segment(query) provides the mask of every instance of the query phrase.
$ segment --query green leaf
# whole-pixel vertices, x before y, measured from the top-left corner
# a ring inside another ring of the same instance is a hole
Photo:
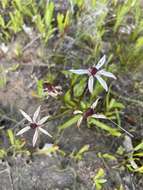
[[[11,129],[8,129],[7,132],[9,139],[9,140],[12,146],[13,145],[15,144],[15,140],[13,132]]]
[[[0,14],[0,26],[3,28],[5,28],[5,23],[3,18]]]
[[[64,31],[64,27],[63,23],[64,19],[64,15],[60,13],[59,12],[57,16],[58,28],[60,32],[63,32]]]
[[[136,50],[140,50],[140,48],[143,48],[143,37],[139,37],[136,42],[135,50],[136,48]]]
[[[96,187],[97,190],[101,190],[102,188],[103,187],[99,184],[101,183],[98,183],[98,181],[95,183]]]
[[[90,104],[86,102],[80,101],[80,104],[81,110],[85,110],[89,108],[90,106]]]
[[[80,97],[83,93],[85,89],[86,85],[86,79],[82,79],[84,80],[80,80],[80,82],[73,86],[75,87],[73,89],[74,93],[75,98],[76,97]]]
[[[134,149],[134,151],[143,150],[143,142],[141,142],[141,143],[137,145]]]
[[[8,6],[9,3],[8,0],[4,0],[2,1],[1,2],[3,10],[4,9]]]
[[[41,97],[43,96],[43,80],[38,80],[37,83],[37,88],[38,96]]]
[[[89,145],[84,145],[75,155],[75,157],[73,154],[73,158],[77,160],[82,160],[82,158],[83,154],[89,150]]]
[[[72,101],[71,92],[71,90],[68,90],[64,96],[64,100],[65,104],[69,107],[75,107],[76,105],[76,103]]]
[[[78,5],[78,7],[81,7],[84,3],[85,0],[73,0],[74,4]]]
[[[95,7],[96,5],[96,0],[92,0],[92,7]]]
[[[84,145],[79,151],[78,153],[81,154],[85,153],[84,152],[89,150],[89,145]]]
[[[100,168],[97,173],[94,177],[93,179],[94,183],[94,185],[95,185],[97,190],[103,189],[102,188],[102,184],[106,183],[107,181],[108,180],[104,179],[105,173],[103,169],[104,168]]]
[[[143,173],[143,166],[140,167],[135,170],[135,172]]]
[[[105,173],[103,169],[101,167],[98,171],[98,172],[95,177],[94,179],[96,180],[97,179],[104,177]]]
[[[63,124],[58,127],[60,131],[61,130],[65,129],[71,126],[76,123],[81,116],[79,115],[77,115],[73,117],[67,121]]]
[[[115,136],[120,137],[121,135],[121,134],[118,129],[114,129],[109,126],[106,124],[92,118],[91,117],[89,123],[92,124],[94,124],[98,127],[108,132],[113,136]]]
[[[19,0],[13,0],[13,2],[15,6],[15,8],[18,8],[21,12],[22,8],[22,3],[21,2],[23,1]]]
[[[113,155],[105,153],[106,154],[101,155],[103,156],[103,158],[111,160],[116,160],[116,156],[115,158]]]
[[[55,145],[47,148],[40,149],[34,154],[38,155],[41,154],[48,155],[52,153],[54,153],[59,150],[59,147]]]
[[[0,158],[4,158],[7,154],[5,150],[4,149],[0,149]]]
[[[112,100],[110,101],[108,109],[110,110],[114,108],[124,109],[125,107],[122,103],[118,102],[114,99],[110,99]]]
[[[99,94],[100,94],[105,90],[103,88],[98,81],[97,81],[95,85],[94,86],[94,87],[92,95],[93,100],[94,98],[99,96]]]
[[[0,87],[4,87],[6,85],[7,79],[5,69],[1,64],[0,67]]]
[[[143,152],[139,152],[141,153],[136,153],[132,155],[134,156],[143,157]]]
[[[16,10],[14,12],[10,12],[9,14],[10,18],[10,20],[8,24],[9,26],[10,24],[10,28],[14,31],[14,33],[20,32],[22,30],[23,22],[23,16],[20,11]]]
[[[124,154],[125,150],[125,148],[121,146],[119,146],[116,152],[117,154],[122,155]]]
[[[44,18],[45,24],[49,27],[51,27],[51,23],[53,18],[54,7],[54,3],[52,2],[51,2],[47,4],[45,13]]]
[[[36,14],[35,19],[34,21],[36,26],[40,33],[44,36],[45,34],[45,26],[41,17],[41,15],[37,15]]]
[[[66,14],[64,22],[64,28],[66,28],[70,23],[69,11],[67,11]]]
[[[116,32],[118,28],[122,23],[123,25],[123,20],[125,16],[129,11],[130,10],[132,5],[132,1],[128,1],[122,5],[119,5],[118,8],[117,12],[116,15],[117,13],[116,18],[116,22],[114,26],[114,32]]]

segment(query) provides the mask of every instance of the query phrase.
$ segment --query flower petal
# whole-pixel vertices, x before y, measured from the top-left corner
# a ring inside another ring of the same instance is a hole
[[[97,74],[95,77],[96,77],[99,82],[106,91],[108,91],[108,87],[105,81]]]
[[[88,80],[88,88],[90,93],[92,94],[93,93],[93,89],[94,77],[92,76],[90,76]]]
[[[99,61],[96,66],[96,69],[99,69],[105,64],[106,58],[105,54]]]
[[[96,100],[91,106],[92,110],[93,108],[94,110],[97,105],[100,98],[97,98]]]
[[[89,74],[89,71],[87,69],[83,69],[75,70],[72,69],[68,71],[70,71],[70,72],[81,75],[85,74]]]
[[[94,114],[90,117],[95,118],[96,118],[99,119],[97,118],[102,119],[107,119],[105,115],[101,114]]]
[[[32,122],[32,119],[31,118],[27,113],[20,109],[21,114],[30,122]]]
[[[36,129],[33,137],[33,143],[32,141],[33,147],[34,147],[38,138],[38,129]]]
[[[56,91],[57,90],[60,90],[61,92],[62,88],[61,86],[55,86]]]
[[[35,123],[39,115],[41,106],[39,106],[36,110],[33,117],[33,120]]]
[[[83,118],[83,117],[84,116],[80,117],[77,123],[77,127],[79,128],[82,122]]]
[[[44,117],[39,121],[36,123],[39,125],[41,125],[45,123],[50,116],[46,116]]]
[[[39,126],[39,130],[46,135],[50,136],[51,137],[53,136],[44,129],[40,127]]]
[[[45,149],[49,149],[55,146],[53,145],[55,144],[50,143],[46,143],[42,149],[42,150]]]
[[[55,92],[48,92],[48,96],[49,95],[54,98],[55,98],[59,95]]]
[[[83,112],[79,110],[76,110],[72,113],[76,115],[77,114],[82,114]]]
[[[98,74],[109,77],[115,79],[116,79],[116,76],[110,72],[108,72],[104,70],[100,70],[99,72],[98,70]]]
[[[16,135],[16,136],[21,135],[30,129],[30,126],[27,126],[25,127],[19,131]]]

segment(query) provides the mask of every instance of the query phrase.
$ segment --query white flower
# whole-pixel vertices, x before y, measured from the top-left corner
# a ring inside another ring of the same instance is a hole
[[[98,119],[107,119],[106,116],[105,116],[102,114],[96,114],[94,108],[95,110],[95,108],[97,105],[99,98],[90,106],[92,107],[88,108],[85,112],[83,112],[79,110],[74,111],[74,114],[82,115],[81,116],[78,121],[77,123],[77,127],[79,128],[83,120],[83,119],[87,119],[86,120],[90,117]]]
[[[38,138],[39,132],[45,133],[44,134],[49,136],[52,137],[46,130],[42,128],[43,124],[46,122],[49,117],[50,116],[46,116],[41,119],[39,119],[39,115],[41,106],[39,106],[35,112],[33,116],[33,118],[32,118],[26,113],[22,110],[20,110],[21,114],[29,121],[29,125],[20,130],[16,135],[21,135],[31,129],[34,129],[35,131],[33,138],[33,143],[32,141],[33,147],[34,147]]]
[[[75,70],[71,69],[70,71],[73,73],[81,75],[86,74],[89,76],[88,83],[88,88],[90,92],[90,93],[94,93],[93,92],[94,79],[96,78],[105,90],[108,91],[108,87],[106,83],[102,78],[101,76],[103,75],[104,76],[109,77],[115,79],[117,78],[110,72],[108,72],[102,69],[100,70],[101,67],[105,64],[106,60],[106,56],[104,55],[99,61],[96,66],[95,64],[94,66],[89,68],[90,69],[83,69]]]
[[[60,95],[62,95],[62,87],[60,86],[56,86],[50,83],[46,82],[43,84],[43,94],[47,96],[48,99],[48,96],[51,96],[55,98]]]
[[[23,24],[22,29],[23,27],[24,32],[31,37],[32,37],[33,32],[32,34],[32,28],[27,26],[28,25]]]
[[[0,46],[0,48],[3,52],[5,55],[8,51],[8,46],[6,46],[3,42]]]

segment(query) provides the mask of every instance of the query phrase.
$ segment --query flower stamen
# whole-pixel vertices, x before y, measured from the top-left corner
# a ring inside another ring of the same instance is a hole
[[[95,67],[91,67],[90,69],[89,67],[89,71],[92,76],[95,76],[98,71],[99,70]]]
[[[46,83],[43,84],[43,87],[44,91],[54,91],[54,88],[52,84],[46,82]]]
[[[30,123],[30,127],[33,129],[37,128],[39,126],[35,123]]]
[[[86,120],[88,117],[93,115],[94,113],[94,109],[90,108],[88,108],[86,112],[85,110],[84,117]]]

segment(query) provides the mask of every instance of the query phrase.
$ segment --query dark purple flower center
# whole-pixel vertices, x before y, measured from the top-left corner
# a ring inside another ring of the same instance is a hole
[[[92,73],[90,74],[94,76],[98,71],[99,70],[94,67],[91,67],[89,70],[90,73]]]
[[[43,84],[43,88],[45,92],[46,91],[53,92],[55,89],[53,85],[49,83],[48,84],[47,82]]]
[[[39,126],[35,123],[31,123],[30,126],[33,130],[34,129],[38,127]]]
[[[88,108],[86,112],[84,114],[84,118],[87,119],[88,117],[93,115],[94,113],[94,109],[90,108]]]

